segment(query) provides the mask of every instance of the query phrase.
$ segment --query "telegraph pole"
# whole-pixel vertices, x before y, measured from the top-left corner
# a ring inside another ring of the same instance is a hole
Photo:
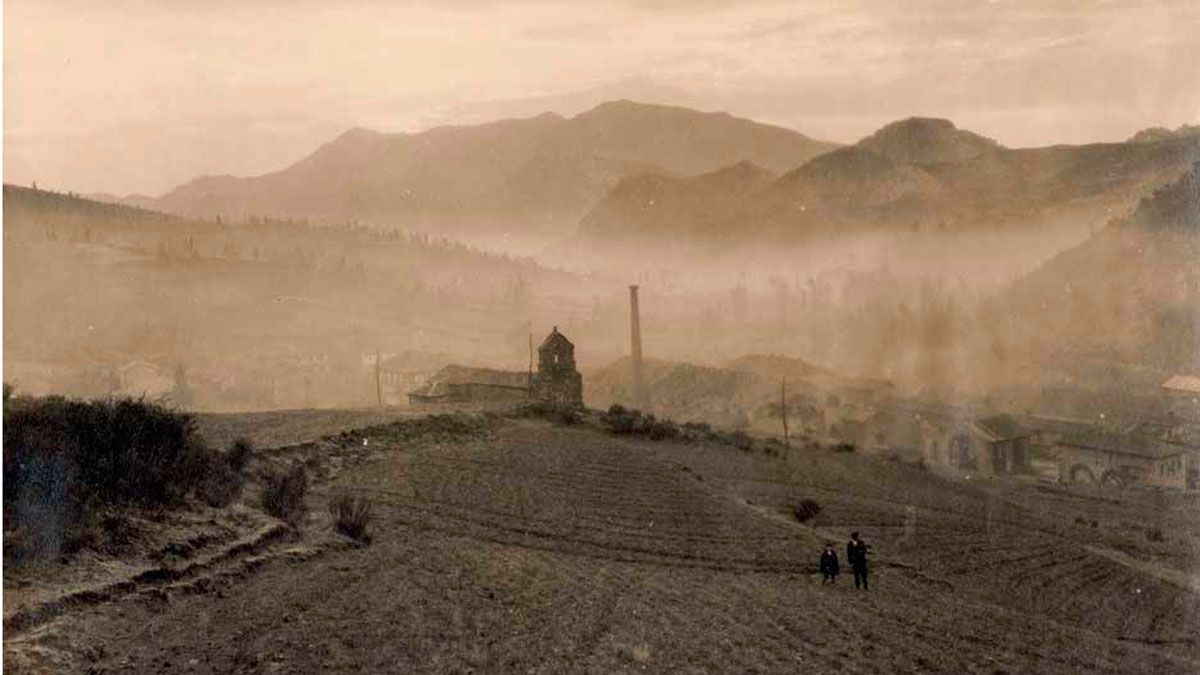
[[[787,414],[786,395],[786,378],[781,376],[781,414],[785,448],[790,448]]]
[[[377,402],[378,406],[382,407],[384,403],[381,376],[381,358],[378,348],[375,355],[375,375],[377,395]]]

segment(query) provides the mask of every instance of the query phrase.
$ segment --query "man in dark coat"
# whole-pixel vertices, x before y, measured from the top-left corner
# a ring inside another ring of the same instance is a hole
[[[865,590],[868,588],[867,545],[861,540],[857,532],[852,532],[850,541],[847,546],[847,559],[852,569],[856,588],[861,588]]]
[[[820,560],[820,570],[823,576],[823,584],[827,582],[836,584],[836,577],[839,571],[839,562],[832,542],[827,542],[825,549],[821,555]]]

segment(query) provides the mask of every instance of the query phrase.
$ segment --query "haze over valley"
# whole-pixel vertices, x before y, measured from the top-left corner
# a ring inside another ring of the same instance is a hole
[[[4,665],[15,672],[1155,672],[1200,672],[1200,67],[1200,5],[1180,0],[1010,3],[588,0],[580,3],[181,2],[16,2],[5,7],[3,239]]]

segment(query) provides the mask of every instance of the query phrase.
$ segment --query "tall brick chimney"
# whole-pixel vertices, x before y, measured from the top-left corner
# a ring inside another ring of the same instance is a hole
[[[631,337],[631,357],[635,390],[635,404],[642,412],[649,412],[650,402],[645,380],[640,325],[640,320],[637,285],[630,285]]]

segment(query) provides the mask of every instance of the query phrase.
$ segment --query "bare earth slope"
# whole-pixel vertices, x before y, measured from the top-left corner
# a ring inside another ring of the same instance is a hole
[[[501,421],[486,438],[414,445],[376,426],[308,450],[329,463],[349,452],[359,457],[313,489],[312,506],[318,512],[328,494],[348,490],[370,497],[376,508],[375,541],[370,546],[337,550],[305,562],[271,562],[248,578],[154,601],[98,605],[21,635],[5,635],[9,663],[36,664],[36,655],[58,650],[60,668],[75,671],[315,672],[320,671],[424,672],[809,671],[830,669],[866,672],[1195,672],[1200,655],[1192,629],[1197,618],[1196,595],[1084,548],[1070,529],[1015,505],[1040,502],[1037,494],[996,494],[968,485],[953,484],[913,468],[838,453],[814,452],[787,460],[723,447],[624,441],[584,425],[565,428],[538,421]],[[857,593],[844,577],[836,587],[822,587],[814,569],[821,541],[857,528],[874,547],[872,591]],[[826,508],[811,525],[798,525],[783,512],[799,495],[813,496]],[[906,507],[917,508],[915,540],[903,538]],[[1108,535],[1092,533],[1092,540],[1104,546]],[[324,526],[315,512],[306,527]]]

